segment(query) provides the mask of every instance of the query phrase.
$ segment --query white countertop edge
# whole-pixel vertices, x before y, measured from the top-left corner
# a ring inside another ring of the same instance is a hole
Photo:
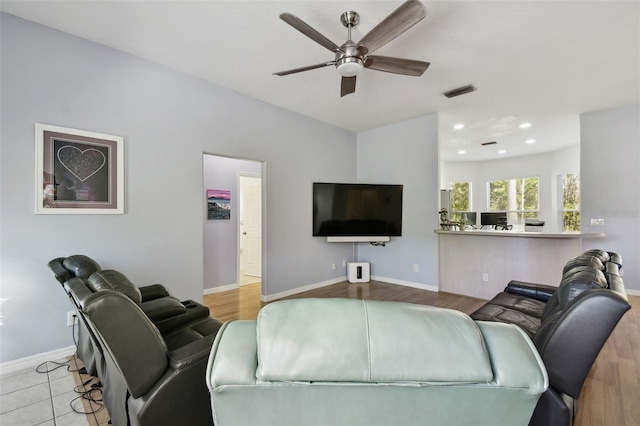
[[[433,232],[440,234],[446,234],[466,236],[481,236],[504,237],[544,238],[568,239],[585,238],[596,238],[605,237],[604,233],[565,232],[560,233],[538,232],[515,231],[499,230],[468,230],[462,231],[440,230],[438,229]]]

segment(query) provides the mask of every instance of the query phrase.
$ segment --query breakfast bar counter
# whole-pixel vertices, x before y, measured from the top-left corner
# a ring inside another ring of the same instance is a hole
[[[565,232],[561,233],[489,230],[469,230],[461,231],[435,230],[439,238],[439,291],[465,295],[485,299],[489,299],[503,290],[510,280],[518,280],[558,286],[561,277],[562,269],[567,260],[582,253],[582,239],[587,238],[598,238],[605,235],[601,233]]]

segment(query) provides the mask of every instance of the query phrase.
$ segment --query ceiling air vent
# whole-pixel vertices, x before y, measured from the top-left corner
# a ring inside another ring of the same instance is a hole
[[[445,97],[450,98],[458,96],[478,90],[475,86],[471,85],[466,85],[443,93]]]
[[[487,142],[481,143],[482,146],[485,146],[497,144],[497,141],[491,141]]]

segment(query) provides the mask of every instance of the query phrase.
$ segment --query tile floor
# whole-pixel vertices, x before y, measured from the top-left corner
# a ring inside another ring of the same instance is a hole
[[[95,410],[80,398],[80,393],[76,392],[81,376],[76,375],[75,380],[73,372],[83,365],[73,357],[68,360],[64,359],[45,363],[38,367],[39,372],[34,368],[0,378],[0,425],[5,426],[84,426],[101,423],[91,421],[94,416],[85,414],[88,410]],[[100,411],[107,412],[103,407]],[[94,379],[89,385],[98,380]],[[96,397],[101,398],[98,392]]]

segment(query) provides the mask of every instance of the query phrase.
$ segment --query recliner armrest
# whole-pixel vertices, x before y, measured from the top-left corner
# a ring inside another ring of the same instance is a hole
[[[144,312],[153,323],[155,323],[186,313],[186,308],[179,300],[174,297],[169,296],[145,302],[140,305]]]
[[[162,284],[154,284],[146,286],[142,287],[138,287],[141,293],[142,298],[142,302],[146,302],[164,297],[171,295]]]
[[[184,369],[197,362],[203,359],[208,359],[215,336],[216,335],[209,335],[195,341],[168,353],[168,356],[170,367],[176,370]]]
[[[547,302],[553,295],[557,291],[557,287],[542,284],[525,282],[515,280],[511,280],[504,290],[507,293],[514,294],[530,298],[544,302]]]

